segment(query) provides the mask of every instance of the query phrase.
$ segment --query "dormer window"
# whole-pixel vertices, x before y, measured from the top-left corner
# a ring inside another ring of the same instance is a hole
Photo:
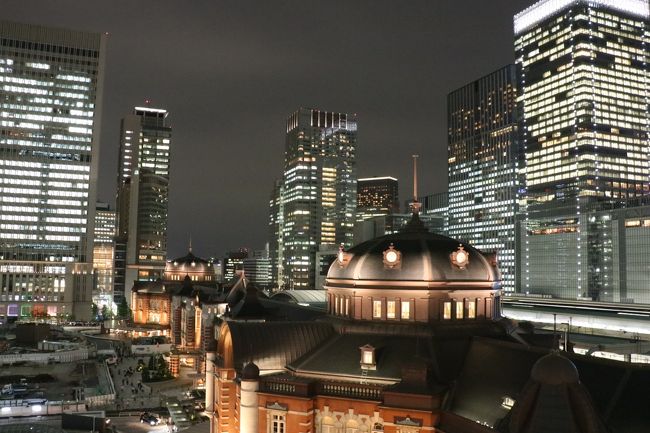
[[[360,357],[361,355],[360,364],[362,369],[375,369],[376,367],[375,348],[368,344],[360,347]]]

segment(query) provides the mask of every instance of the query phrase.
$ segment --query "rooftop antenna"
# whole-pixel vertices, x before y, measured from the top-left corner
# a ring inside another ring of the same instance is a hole
[[[412,155],[413,161],[413,201],[411,205],[412,212],[415,214],[419,214],[420,209],[421,205],[418,200],[417,183],[417,161],[420,155],[415,154]]]

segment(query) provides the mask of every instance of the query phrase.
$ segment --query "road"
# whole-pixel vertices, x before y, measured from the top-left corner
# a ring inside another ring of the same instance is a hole
[[[121,433],[169,433],[169,429],[167,425],[163,424],[156,426],[152,426],[140,422],[139,416],[120,416],[120,417],[111,417],[111,424]]]
[[[0,425],[38,424],[60,427],[61,425],[61,416],[45,416],[23,417],[10,417],[0,418]]]

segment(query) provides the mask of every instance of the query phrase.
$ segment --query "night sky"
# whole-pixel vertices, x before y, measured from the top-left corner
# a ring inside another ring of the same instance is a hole
[[[512,15],[532,4],[534,0],[395,0],[259,1],[148,0],[2,0],[2,19],[89,31],[109,33],[102,122],[99,200],[114,204],[120,118],[148,98],[154,106],[169,109],[173,131],[169,218],[169,256],[184,255],[191,234],[195,253],[211,257],[242,246],[261,249],[268,236],[268,203],[273,181],[282,175],[286,116],[300,106],[358,114],[358,177],[391,175],[400,179],[400,202],[410,195],[412,153],[420,153],[420,194],[446,191],[446,94],[513,61]]]

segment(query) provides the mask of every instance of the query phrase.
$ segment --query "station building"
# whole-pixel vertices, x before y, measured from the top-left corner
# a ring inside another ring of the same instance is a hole
[[[403,232],[380,237],[340,252],[327,273],[327,316],[270,321],[225,319],[218,327],[206,361],[206,408],[211,417],[211,433],[464,433],[499,432],[503,433],[564,432],[643,432],[650,423],[650,415],[642,408],[645,394],[643,383],[650,384],[650,369],[557,351],[554,335],[537,335],[500,316],[501,285],[496,259],[448,237],[427,232],[416,213]]]

